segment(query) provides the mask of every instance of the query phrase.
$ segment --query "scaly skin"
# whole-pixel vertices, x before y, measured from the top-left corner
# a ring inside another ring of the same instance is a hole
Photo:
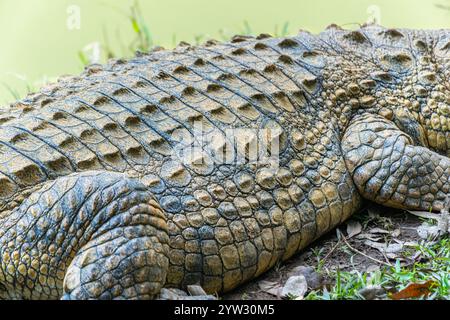
[[[229,43],[209,42],[197,48],[182,44],[173,51],[158,50],[127,61],[114,61],[105,67],[91,66],[81,77],[69,77],[3,111],[0,118],[0,298],[75,299],[154,298],[162,287],[182,287],[199,282],[208,292],[225,292],[257,276],[306,247],[310,243],[351,216],[366,198],[396,208],[440,210],[449,188],[450,112],[450,30],[423,31],[386,29],[376,26],[366,26],[357,31],[347,31],[331,26],[317,37],[304,31],[292,38],[274,39],[263,35],[257,38],[236,37]],[[256,142],[258,152],[270,151],[267,161],[252,161],[247,154]],[[183,158],[173,156],[188,146],[193,147],[193,153]],[[203,140],[197,133],[199,123],[208,138]],[[231,139],[228,129],[237,129]]]

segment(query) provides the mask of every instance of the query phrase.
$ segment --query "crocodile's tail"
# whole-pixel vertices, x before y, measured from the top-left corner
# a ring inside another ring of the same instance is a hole
[[[103,172],[85,172],[66,176],[47,183],[38,191],[34,193],[18,208],[2,222],[2,231],[0,253],[6,266],[1,274],[7,275],[0,282],[6,288],[2,294],[5,298],[48,299],[146,299],[154,298],[165,283],[168,266],[168,238],[166,217],[144,185],[122,174]]]

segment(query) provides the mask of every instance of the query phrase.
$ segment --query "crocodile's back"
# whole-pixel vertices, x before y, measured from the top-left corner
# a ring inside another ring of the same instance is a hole
[[[192,135],[195,125],[201,124],[205,130],[229,128],[263,128],[271,120],[284,127],[288,133],[310,125],[311,129],[316,129],[324,123],[337,122],[327,125],[341,131],[345,128],[353,109],[370,107],[377,95],[407,78],[412,78],[433,70],[421,70],[426,50],[432,46],[438,63],[442,66],[441,74],[448,74],[446,55],[449,46],[446,32],[400,31],[374,27],[359,31],[342,31],[334,27],[315,37],[305,31],[294,37],[278,39],[262,35],[258,38],[236,37],[229,43],[210,42],[197,48],[182,44],[173,51],[158,51],[127,61],[118,60],[104,67],[92,66],[82,76],[67,78],[7,110],[0,119],[1,127],[0,171],[3,181],[21,186],[35,184],[40,181],[80,170],[104,169],[117,171],[142,170],[152,161],[171,154],[177,143],[173,133],[178,132],[178,142],[183,134]],[[354,96],[354,100],[338,102],[344,94]],[[9,192],[7,187],[0,195],[4,196]],[[411,86],[406,90],[417,90]]]
[[[194,129],[200,125],[204,131],[214,130],[224,133],[227,128],[260,128],[296,124],[285,119],[291,118],[300,123],[308,123],[317,117],[309,102],[310,93],[318,90],[317,76],[320,71],[314,57],[305,60],[305,66],[296,65],[286,53],[301,50],[309,52],[309,47],[300,46],[298,41],[287,39],[266,39],[254,40],[236,37],[233,42],[224,44],[211,44],[201,47],[180,46],[174,51],[155,52],[129,61],[116,61],[105,67],[93,66],[81,77],[73,77],[63,80],[40,93],[17,104],[3,117],[0,129],[0,165],[1,179],[6,187],[0,191],[2,197],[7,197],[19,189],[76,171],[102,169],[124,172],[128,171],[147,172],[149,166],[172,154],[179,141],[193,136]],[[305,119],[305,109],[309,112]]]

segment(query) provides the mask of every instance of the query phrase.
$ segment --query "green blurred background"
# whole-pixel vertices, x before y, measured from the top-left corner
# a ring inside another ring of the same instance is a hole
[[[275,1],[253,0],[141,0],[137,3],[133,0],[0,0],[0,105],[14,100],[63,74],[75,74],[80,72],[86,63],[106,60],[108,56],[130,56],[136,48],[144,50],[154,45],[170,47],[183,40],[193,43],[202,42],[209,38],[225,39],[236,33],[257,34],[263,32],[279,35],[294,34],[301,28],[315,33],[319,32],[332,22],[347,28],[357,28],[359,23],[375,21],[389,27],[426,28],[450,28],[450,0],[279,0]]]

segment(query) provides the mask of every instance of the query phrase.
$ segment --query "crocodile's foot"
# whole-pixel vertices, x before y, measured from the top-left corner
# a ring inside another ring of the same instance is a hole
[[[0,291],[0,298],[15,299],[148,299],[156,295],[164,284],[168,267],[168,237],[165,216],[147,189],[137,181],[120,174],[105,172],[86,172],[60,178],[45,184],[4,220],[0,230],[0,239],[2,251],[0,282],[3,286]]]
[[[389,207],[412,210],[439,211],[443,209],[445,200],[450,190],[450,159],[415,143],[415,141],[426,139],[423,132],[418,127],[409,129],[409,135],[400,130],[395,123],[377,115],[364,114],[353,119],[343,138],[342,145],[348,169],[360,194],[367,199]]]

